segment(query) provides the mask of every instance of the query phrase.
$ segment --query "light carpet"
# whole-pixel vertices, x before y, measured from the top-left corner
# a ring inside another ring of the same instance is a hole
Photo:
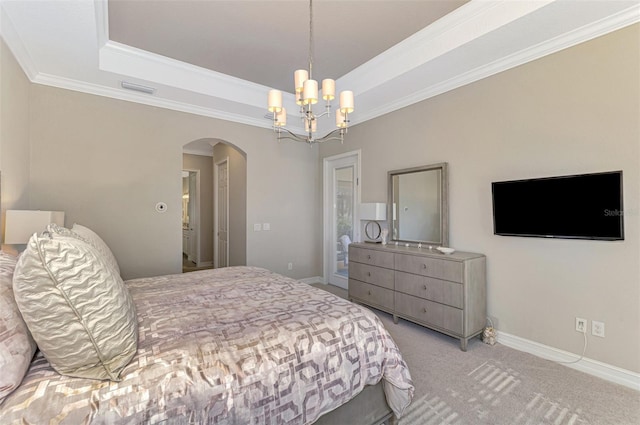
[[[415,386],[414,398],[398,425],[476,424],[509,425],[547,424],[552,425],[625,425],[640,424],[640,392],[601,379],[550,361],[497,344],[492,347],[475,338],[469,341],[467,352],[460,351],[458,340],[401,319],[397,325],[393,323],[391,315],[374,309],[398,345],[409,367]],[[346,299],[346,291],[331,285],[312,284]]]

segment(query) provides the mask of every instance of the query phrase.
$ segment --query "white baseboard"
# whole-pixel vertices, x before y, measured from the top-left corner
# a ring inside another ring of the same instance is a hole
[[[584,358],[578,362],[564,365],[569,367],[614,383],[619,384],[640,391],[640,374],[595,360]],[[535,355],[539,357],[558,362],[568,362],[576,360],[579,356],[575,354],[502,332],[498,330],[497,335],[497,341],[505,346]]]
[[[315,283],[326,284],[326,282],[324,282],[322,277],[318,276],[313,276],[315,277],[312,277],[300,279],[298,280],[304,283],[310,284]]]
[[[197,264],[197,267],[208,267],[213,266],[213,261],[205,261]]]

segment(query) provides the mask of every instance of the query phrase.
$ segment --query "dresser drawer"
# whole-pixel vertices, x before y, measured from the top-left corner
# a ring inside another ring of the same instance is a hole
[[[395,310],[397,315],[407,317],[423,323],[437,327],[457,335],[462,335],[463,331],[463,310],[437,303],[421,298],[416,297],[398,292],[395,293]]]
[[[349,277],[361,281],[384,287],[390,289],[394,289],[394,270],[359,263],[349,262]]]
[[[458,308],[463,308],[463,285],[460,283],[446,281],[429,277],[395,271],[395,290],[407,294],[426,299]]]
[[[400,254],[395,254],[395,266],[397,270],[402,270],[410,273],[423,275],[455,282],[463,282],[464,274],[464,264],[461,262],[448,260],[417,256]]]
[[[394,254],[390,252],[386,252],[368,249],[359,248],[350,246],[349,249],[349,259],[352,261],[365,264],[374,265],[385,268],[393,269],[394,265]]]
[[[394,304],[394,292],[388,289],[358,281],[350,278],[349,281],[349,296],[357,299],[367,304],[374,306],[379,306],[387,310],[393,310]]]

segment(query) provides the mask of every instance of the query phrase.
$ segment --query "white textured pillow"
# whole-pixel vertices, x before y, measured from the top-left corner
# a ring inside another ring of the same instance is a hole
[[[13,295],[12,282],[17,259],[13,256],[0,251],[0,402],[21,384],[36,350],[36,345],[21,315]]]
[[[87,241],[103,255],[104,255],[108,263],[114,267],[118,274],[120,274],[119,266],[115,257],[110,249],[100,236],[90,229],[84,226],[75,223],[72,228],[71,231],[80,236]]]
[[[133,301],[121,278],[96,249],[81,240],[70,237],[33,234],[17,264],[13,279],[14,292],[17,305],[36,343],[53,368],[61,374],[86,378],[119,380],[121,371],[136,353],[138,336],[137,320]]]

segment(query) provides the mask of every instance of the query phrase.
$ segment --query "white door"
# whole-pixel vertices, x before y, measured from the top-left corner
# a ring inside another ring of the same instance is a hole
[[[360,151],[356,151],[331,157],[324,159],[324,211],[325,233],[324,250],[325,278],[327,282],[348,290],[348,247],[350,243],[360,239],[359,230],[357,223],[358,213],[357,209],[360,202]]]
[[[229,236],[228,225],[229,195],[228,189],[229,185],[228,176],[228,158],[225,159],[215,164],[215,181],[217,192],[216,201],[214,210],[216,227],[214,254],[214,267],[217,268],[227,267],[229,264]]]
[[[199,262],[198,248],[199,232],[199,226],[198,219],[199,215],[198,200],[199,195],[197,182],[198,178],[198,172],[189,171],[189,192],[188,211],[190,219],[189,234],[188,260],[196,264],[196,266]]]

